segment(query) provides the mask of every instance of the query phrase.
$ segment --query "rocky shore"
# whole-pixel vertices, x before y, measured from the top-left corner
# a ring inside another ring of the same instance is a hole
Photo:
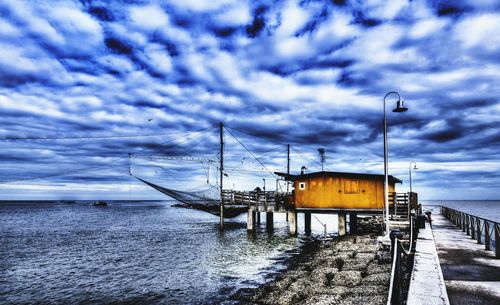
[[[240,304],[277,305],[300,304],[340,304],[344,305],[353,304],[385,304],[387,299],[391,268],[390,260],[385,259],[388,254],[379,251],[377,243],[377,234],[371,234],[348,236],[336,239],[309,241],[302,249],[301,254],[291,259],[286,270],[268,283],[254,290],[239,294],[237,298]]]

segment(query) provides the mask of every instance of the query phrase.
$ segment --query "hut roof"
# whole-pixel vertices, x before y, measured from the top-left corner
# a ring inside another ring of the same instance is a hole
[[[295,175],[284,173],[279,172],[275,172],[276,175],[286,178],[284,180],[293,181],[307,178],[322,177],[338,177],[358,179],[384,180],[384,175],[374,174],[355,173],[341,172],[322,171],[320,172],[307,173],[302,175]],[[390,183],[401,183],[403,181],[390,175],[388,177]]]

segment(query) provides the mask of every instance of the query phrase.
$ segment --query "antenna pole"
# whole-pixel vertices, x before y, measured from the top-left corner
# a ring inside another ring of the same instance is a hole
[[[224,212],[223,191],[223,171],[224,169],[223,164],[224,158],[223,160],[224,146],[224,137],[223,132],[224,126],[222,122],[220,122],[220,200],[221,198],[220,205],[220,229],[223,229],[224,225]]]

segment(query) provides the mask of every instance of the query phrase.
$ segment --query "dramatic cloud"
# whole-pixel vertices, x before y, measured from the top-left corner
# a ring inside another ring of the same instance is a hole
[[[413,182],[422,199],[499,199],[500,141],[500,35],[500,6],[497,1],[214,1],[67,1],[11,1],[0,4],[0,162],[2,199],[55,198],[129,198],[129,190],[134,198],[164,198],[130,177],[129,172],[171,188],[188,189],[216,183],[219,142],[218,122],[225,123],[226,187],[248,189],[261,184],[263,179],[274,180],[269,171],[286,170],[286,144],[292,144],[292,171],[297,173],[304,164],[311,172],[319,169],[317,148],[327,148],[326,170],[383,173],[382,97],[389,91],[399,91],[410,111],[400,114],[390,112],[397,99],[395,94],[387,98],[389,133],[390,173],[406,181],[400,190],[408,189],[408,163],[415,160],[420,168],[414,172]]]

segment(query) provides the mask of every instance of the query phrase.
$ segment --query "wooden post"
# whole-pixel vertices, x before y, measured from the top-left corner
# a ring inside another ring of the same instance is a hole
[[[305,233],[306,235],[310,235],[311,233],[311,212],[306,212],[304,213],[305,229]]]
[[[464,215],[465,219],[466,227],[466,235],[470,235],[470,226],[469,217],[468,215]]]
[[[256,222],[259,226],[261,222],[261,215],[260,211],[257,210],[256,213]]]
[[[338,215],[338,235],[340,236],[344,236],[346,233],[346,222],[345,217],[346,219],[346,214],[343,212],[339,212]]]
[[[297,213],[294,211],[290,211],[288,212],[289,226],[290,234],[293,236],[297,235]]]
[[[465,232],[466,230],[465,215],[462,211],[461,213],[462,223],[462,232]]]
[[[486,220],[484,220],[485,242],[485,250],[490,250],[491,247],[490,246],[491,241],[490,236],[490,229],[489,222]]]
[[[357,214],[355,213],[350,213],[349,216],[349,233],[352,234],[356,234],[357,232]]]
[[[250,231],[254,231],[255,229],[255,211],[251,209],[248,210],[247,223],[247,230]]]
[[[266,228],[268,232],[272,232],[273,230],[273,217],[274,213],[272,212],[266,212]]]

